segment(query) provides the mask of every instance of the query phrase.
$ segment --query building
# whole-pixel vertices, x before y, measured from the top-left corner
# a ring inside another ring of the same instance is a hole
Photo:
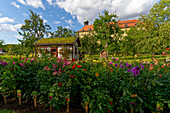
[[[118,24],[119,28],[120,27],[123,32],[124,30],[124,34],[121,36],[124,36],[122,37],[127,36],[126,31],[127,29],[127,31],[132,27],[136,26],[138,21],[139,20],[134,19],[133,20],[129,20],[119,21]],[[86,35],[90,33],[90,32],[94,32],[94,30],[93,25],[88,25],[89,21],[88,23],[88,20],[85,20],[84,22],[84,26],[79,30],[75,33],[77,33],[77,37],[78,35],[81,39],[83,36],[84,35]]]
[[[79,48],[81,46],[80,42],[79,37],[61,37],[63,38],[57,37],[59,38],[44,38],[36,42],[35,44],[37,47],[37,51],[39,56],[42,56],[42,52],[51,53],[51,56],[58,57],[62,57],[61,50],[64,47],[70,50],[69,55],[68,54],[69,58],[67,60],[79,59],[79,51],[78,46]]]

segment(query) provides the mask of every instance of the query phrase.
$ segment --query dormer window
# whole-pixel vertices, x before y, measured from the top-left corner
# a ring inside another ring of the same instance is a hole
[[[89,32],[91,29],[92,28],[89,28]]]
[[[127,24],[125,24],[125,27],[127,27]]]
[[[83,31],[84,31],[84,29],[80,30]]]

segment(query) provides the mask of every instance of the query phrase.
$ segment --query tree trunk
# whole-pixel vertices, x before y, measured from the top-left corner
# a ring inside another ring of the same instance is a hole
[[[89,49],[89,57],[91,57],[91,51]]]

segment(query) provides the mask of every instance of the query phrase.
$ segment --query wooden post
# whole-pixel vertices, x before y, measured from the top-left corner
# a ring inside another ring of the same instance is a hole
[[[86,113],[88,113],[88,103],[85,102],[85,106],[86,104],[85,109]]]
[[[72,46],[72,61],[73,59],[73,44]]]
[[[34,105],[36,109],[37,106],[36,99],[34,99]]]
[[[21,105],[21,97],[19,97],[19,105]]]
[[[134,109],[132,107],[131,109],[131,113],[134,113]]]
[[[6,96],[4,95],[3,94],[4,99],[4,103],[7,104]]]
[[[67,102],[67,112],[69,112],[69,102]]]
[[[50,105],[50,111],[52,111],[52,105]]]

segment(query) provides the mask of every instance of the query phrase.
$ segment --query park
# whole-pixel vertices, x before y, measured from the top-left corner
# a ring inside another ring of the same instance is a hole
[[[18,32],[23,38],[17,40],[21,43],[15,44],[5,44],[5,40],[0,40],[0,113],[28,113],[32,112],[41,113],[111,113],[168,113],[170,106],[170,49],[169,31],[170,27],[169,18],[169,1],[161,0],[159,3],[155,3],[148,13],[150,14],[141,15],[138,19],[120,21],[116,14],[105,10],[95,19],[92,25],[88,24],[88,20],[85,20],[82,28],[76,31],[59,26],[55,32],[50,32],[51,28],[49,24],[44,24],[39,15],[30,10],[29,9],[30,15],[24,22]],[[45,35],[49,38],[44,38]]]

